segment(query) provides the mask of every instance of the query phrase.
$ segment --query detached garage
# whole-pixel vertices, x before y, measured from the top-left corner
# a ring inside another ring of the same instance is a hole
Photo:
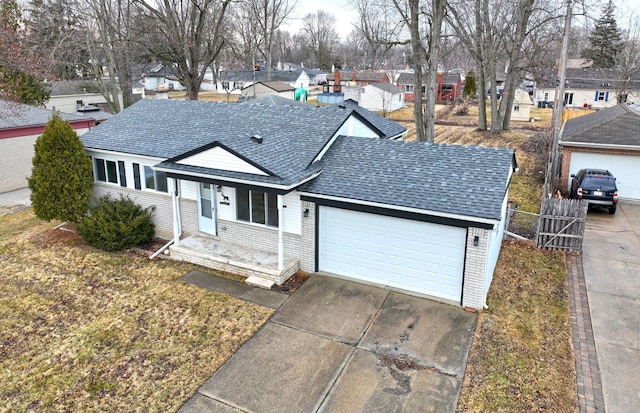
[[[629,106],[622,104],[590,114],[568,120],[562,130],[559,142],[562,148],[562,162],[561,181],[566,185],[565,189],[570,188],[571,176],[581,169],[587,168],[608,169],[616,178],[620,198],[635,199],[640,199],[640,136],[638,132],[640,128],[640,106],[636,105]]]
[[[322,174],[301,188],[301,197],[305,204],[313,206],[315,219],[316,271],[404,291],[467,307],[480,308],[484,306],[501,245],[505,221],[508,186],[516,165],[513,151],[508,149],[427,144],[341,137],[321,159]]]

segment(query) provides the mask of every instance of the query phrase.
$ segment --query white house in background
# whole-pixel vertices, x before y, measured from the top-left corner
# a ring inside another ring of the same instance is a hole
[[[277,95],[281,97],[293,100],[295,99],[295,88],[284,82],[275,80],[277,81],[260,81],[245,87],[242,90],[242,95],[251,98],[255,99],[270,95]]]
[[[352,108],[346,106],[282,105],[145,99],[83,135],[81,139],[94,164],[94,196],[124,194],[143,206],[156,206],[153,218],[158,234],[172,239],[171,257],[247,276],[247,281],[267,286],[281,283],[298,270],[327,273],[429,297],[455,305],[483,308],[501,246],[506,217],[508,186],[516,164],[513,149],[444,145],[390,140],[382,123],[377,127]],[[232,258],[235,250],[243,251],[240,258]],[[247,263],[253,255],[264,258]],[[111,167],[120,173],[106,174]]]
[[[534,106],[531,97],[526,90],[520,88],[516,88],[515,93],[511,116],[511,121],[530,121],[531,116],[530,115],[531,108],[535,107]]]
[[[389,83],[372,83],[361,86],[342,86],[345,101],[350,99],[355,101],[364,108],[372,111],[388,113],[399,109],[405,106],[404,95],[404,89]]]
[[[586,108],[601,109],[611,107],[618,104],[617,94],[621,88],[620,75],[618,69],[586,68],[568,68],[566,72],[565,90],[563,102],[566,108]],[[557,70],[546,70],[538,75],[534,103],[541,108],[555,102],[558,79]],[[640,74],[633,75],[627,84],[626,103],[640,102]]]
[[[34,154],[34,145],[38,137],[42,134],[54,111],[47,109],[0,100],[0,193],[11,191],[27,187],[27,177],[31,176],[32,162]],[[89,115],[79,115],[64,113],[59,114],[61,119],[67,121],[80,136],[94,126],[95,120]]]
[[[50,82],[51,95],[45,106],[48,109],[55,110],[66,113],[74,113],[86,105],[93,105],[106,112],[113,112],[113,107],[112,109],[102,94],[98,84],[95,80],[76,80],[72,81],[54,81]],[[118,92],[120,108],[123,107],[122,91]]]
[[[134,69],[133,77],[142,85],[146,91],[168,91],[175,90],[179,91],[186,89],[177,79],[177,69],[173,67],[164,65],[160,63],[149,64],[137,65]]]

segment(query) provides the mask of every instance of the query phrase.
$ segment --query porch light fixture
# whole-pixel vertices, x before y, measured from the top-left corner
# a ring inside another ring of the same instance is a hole
[[[308,208],[304,210],[303,215],[305,218],[309,216],[309,210]]]
[[[476,248],[479,244],[479,236],[475,235],[477,236],[474,236],[473,244]]]

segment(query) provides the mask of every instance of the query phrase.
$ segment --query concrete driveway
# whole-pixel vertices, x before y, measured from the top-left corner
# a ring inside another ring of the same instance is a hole
[[[271,319],[210,378],[182,408],[179,412],[258,412],[262,413],[343,412],[455,412],[457,401],[477,316],[456,307],[327,276],[314,275],[292,296],[285,302]]]
[[[598,361],[600,367],[603,393],[606,411],[620,413],[637,413],[640,405],[640,202],[621,200],[616,215],[609,215],[606,210],[593,210],[588,213],[583,249],[583,266]]]

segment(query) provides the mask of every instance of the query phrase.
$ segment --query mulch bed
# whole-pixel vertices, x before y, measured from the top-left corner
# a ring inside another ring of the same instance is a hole
[[[288,279],[281,285],[274,285],[270,290],[282,292],[290,295],[294,293],[297,289],[301,287],[304,283],[310,276],[310,274],[300,271],[299,271]]]

